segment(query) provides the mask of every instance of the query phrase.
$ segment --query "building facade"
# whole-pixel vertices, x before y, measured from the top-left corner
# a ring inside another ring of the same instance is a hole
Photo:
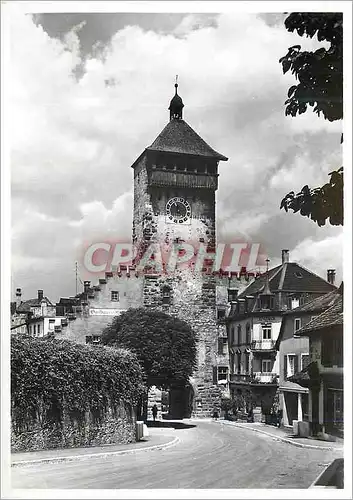
[[[298,338],[308,337],[309,345],[310,363],[304,370],[292,376],[290,380],[309,389],[309,418],[310,432],[314,435],[325,433],[343,437],[344,415],[343,369],[343,283],[334,294],[334,298],[325,311],[315,317],[295,333]]]
[[[309,337],[296,337],[296,333],[313,319],[320,314],[334,302],[336,295],[336,290],[333,291],[323,295],[305,304],[285,313],[283,317],[280,333],[276,343],[276,348],[278,352],[280,372],[279,375],[279,389],[280,407],[283,412],[283,424],[286,426],[292,426],[294,420],[309,422],[309,389],[289,380],[291,377],[300,371],[305,370],[310,362],[309,345]]]
[[[269,413],[274,402],[278,387],[278,380],[280,375],[279,358],[277,354],[276,344],[281,328],[283,315],[289,310],[312,299],[335,289],[334,285],[328,282],[296,263],[290,262],[288,250],[282,250],[282,264],[269,270],[263,275],[256,278],[232,303],[231,309],[227,319],[230,356],[230,390],[232,398],[238,400],[244,411],[248,411],[255,406],[261,406],[263,413]]]
[[[22,301],[22,292],[21,288],[16,288],[16,301],[11,303],[11,334],[25,334],[37,337],[42,337],[48,334],[49,330],[54,330],[54,325],[58,326],[61,325],[61,319],[65,322],[65,318],[57,318],[55,305],[43,294],[43,290],[38,290],[38,294],[36,298]]]

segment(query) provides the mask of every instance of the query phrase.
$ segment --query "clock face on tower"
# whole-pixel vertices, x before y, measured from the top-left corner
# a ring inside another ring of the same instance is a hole
[[[183,224],[189,222],[191,214],[191,209],[190,205],[187,201],[182,198],[178,197],[174,197],[169,200],[166,205],[166,213],[168,222]]]

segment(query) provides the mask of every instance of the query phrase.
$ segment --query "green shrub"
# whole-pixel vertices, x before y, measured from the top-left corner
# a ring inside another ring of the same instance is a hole
[[[11,389],[12,429],[15,434],[31,431],[35,427],[57,429],[59,434],[64,426],[69,422],[84,426],[88,419],[96,425],[109,412],[118,415],[122,408],[130,415],[140,399],[144,390],[142,370],[135,355],[127,350],[81,345],[66,340],[48,339],[36,339],[29,337],[13,336],[11,340]]]

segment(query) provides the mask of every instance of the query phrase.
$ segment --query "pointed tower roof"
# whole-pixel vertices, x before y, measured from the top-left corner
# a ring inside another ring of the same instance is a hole
[[[218,160],[227,161],[227,157],[219,153],[209,146],[182,118],[184,105],[182,99],[177,93],[178,85],[179,84],[175,83],[175,94],[171,101],[169,106],[170,116],[170,121],[154,141],[135,161],[132,166],[133,169],[137,163],[146,151],[150,151],[181,154],[196,156]]]
[[[172,153],[180,153],[213,158],[219,160],[227,161],[229,159],[213,149],[182,119],[172,119],[166,126],[152,144],[146,149],[150,151],[158,151]]]

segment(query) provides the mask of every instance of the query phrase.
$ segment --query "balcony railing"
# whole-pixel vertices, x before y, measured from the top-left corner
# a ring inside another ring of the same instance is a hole
[[[254,350],[273,350],[275,345],[275,341],[271,339],[268,339],[264,340],[260,340],[252,341],[251,344],[251,349]]]
[[[254,372],[253,374],[254,380],[255,382],[262,383],[275,383],[277,378],[277,374],[272,372]]]
[[[237,383],[248,383],[251,381],[253,377],[249,374],[231,374],[230,377],[230,382]]]

